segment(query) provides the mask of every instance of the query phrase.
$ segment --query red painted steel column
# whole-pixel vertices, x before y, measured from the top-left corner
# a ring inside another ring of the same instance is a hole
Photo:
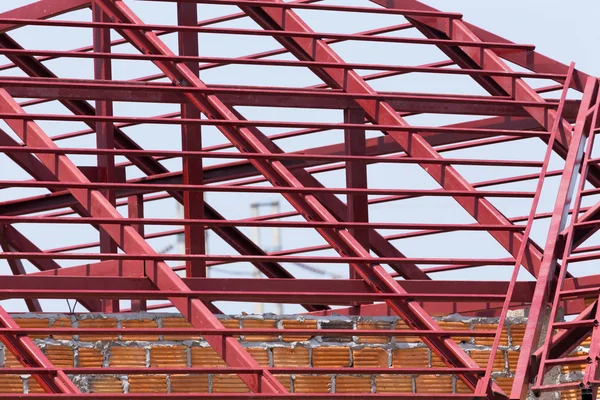
[[[206,250],[205,239],[205,227],[200,225],[186,225],[184,228],[185,254],[205,254]],[[204,193],[196,191],[183,191],[184,219],[204,219]],[[183,166],[182,171],[184,184],[203,184],[203,163],[201,157],[184,157],[182,161]],[[201,126],[186,124],[181,126],[182,134],[182,151],[202,151],[202,139]],[[198,32],[178,32],[179,54],[183,56],[198,56],[199,52]],[[198,21],[197,12],[198,5],[194,3],[177,3],[178,25],[183,26],[196,26]],[[186,277],[206,277],[206,260],[187,260],[186,265]],[[201,115],[200,110],[189,102],[181,103],[181,118],[200,119]],[[199,63],[192,61],[185,64],[195,76],[199,76]]]
[[[128,218],[144,218],[144,202],[143,195],[134,195],[127,198],[128,212]],[[131,300],[131,312],[147,311],[147,300]],[[144,237],[144,224],[132,224],[132,226],[140,235],[140,236]]]
[[[351,194],[347,196],[347,221],[352,222],[368,222],[368,195],[364,194]],[[367,188],[368,184],[367,175],[367,165],[365,161],[355,160],[346,162],[346,184],[347,188]],[[346,155],[362,156],[366,155],[366,138],[364,129],[345,129],[344,133],[345,149]],[[344,109],[344,123],[355,124],[364,124],[365,120],[365,115],[363,110],[359,109]],[[368,252],[370,248],[369,230],[365,228],[350,228],[350,232]],[[350,279],[359,279],[360,277],[354,269],[350,268],[349,275]]]
[[[114,125],[110,122],[98,122],[95,124],[96,138],[96,145],[98,149],[114,149]],[[116,182],[115,161],[113,155],[97,155],[98,182]],[[95,27],[93,30],[93,46],[94,52],[98,52],[107,53],[111,52],[110,39],[110,28]],[[95,79],[108,81],[112,79],[112,71],[111,60],[106,58],[94,58],[94,75]],[[117,253],[117,245],[106,231],[101,228],[99,229],[100,243],[100,251],[103,253]],[[113,104],[111,100],[96,100],[96,115],[101,116],[113,116]],[[111,22],[108,17],[97,4],[93,4],[92,8],[93,22]],[[119,300],[103,300],[103,312],[119,312]],[[115,191],[111,189],[101,190],[101,192],[114,207],[116,203]]]

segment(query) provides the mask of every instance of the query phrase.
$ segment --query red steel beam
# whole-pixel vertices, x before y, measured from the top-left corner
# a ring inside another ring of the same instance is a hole
[[[144,84],[129,82],[97,82],[92,80],[48,79],[28,79],[17,77],[2,77],[0,82],[13,97],[71,100],[104,100],[173,103],[189,103],[184,94],[187,91],[203,92],[218,94],[224,103],[233,106],[262,106],[298,108],[303,107],[331,109],[357,108],[354,99],[358,98],[386,100],[394,109],[405,112],[451,114],[509,116],[529,116],[522,106],[527,106],[548,109],[557,107],[555,100],[549,99],[543,104],[531,102],[515,101],[504,97],[495,99],[476,96],[445,95],[421,93],[381,92],[376,95],[368,95],[356,96],[334,90],[314,90],[287,88],[230,87],[210,84],[207,89],[202,91],[184,87],[179,88],[162,84]],[[565,117],[572,118],[576,115],[579,100],[569,100],[566,104]]]
[[[205,254],[206,250],[205,241],[205,227],[201,225],[185,225],[184,230],[185,254]],[[183,199],[184,219],[204,219],[204,192],[183,191]],[[202,138],[201,125],[181,125],[182,151],[202,151]],[[203,169],[203,158],[188,158],[182,160],[182,175],[184,184],[203,184],[203,174],[197,172]],[[180,56],[198,56],[199,51],[198,36],[196,32],[179,31],[178,36],[178,47]],[[197,26],[197,5],[188,3],[177,3],[177,17],[179,26]],[[206,277],[206,262],[202,260],[187,260],[186,265],[186,277]],[[191,103],[181,103],[181,118],[200,119],[201,115],[199,110]],[[184,64],[195,76],[199,76],[200,71],[198,62],[190,61]]]
[[[68,12],[86,8],[91,4],[90,0],[63,0],[59,1],[51,0],[39,0],[34,2],[5,12],[0,14],[0,18],[31,19],[48,19]],[[7,23],[9,24],[0,24],[0,33],[5,33],[11,30],[19,28],[24,25]]]
[[[54,276],[47,274],[31,274],[24,276],[5,276],[0,284],[0,290],[38,290],[47,291],[55,288],[59,290],[80,290],[85,291],[100,287],[133,292],[155,290],[160,293],[149,279],[144,277],[117,275],[119,271],[114,270],[113,276],[107,276],[104,271],[100,271],[99,265],[91,264],[84,274],[77,273],[78,267],[61,269],[59,275]],[[250,287],[253,292],[267,292],[271,291],[280,293],[293,292],[312,292],[320,294],[353,293],[357,295],[372,294],[369,286],[360,279],[345,280],[307,279],[288,280],[284,279],[254,280],[242,278],[181,278],[192,291],[247,292]],[[426,296],[447,296],[454,293],[460,293],[471,297],[477,294],[484,293],[495,297],[504,294],[508,285],[507,281],[457,281],[403,280],[397,283],[409,294],[420,294]],[[521,282],[516,287],[520,290],[515,296],[515,302],[531,302],[534,286],[534,282]],[[81,279],[84,275],[87,279]]]
[[[143,32],[148,31],[159,31],[180,32],[184,31],[204,33],[245,35],[252,36],[265,36],[277,38],[285,38],[290,37],[328,39],[343,41],[355,41],[395,43],[417,44],[434,46],[455,45],[477,48],[509,48],[513,50],[533,50],[535,46],[524,44],[510,44],[478,41],[480,42],[439,39],[430,39],[390,36],[379,36],[356,34],[342,34],[326,32],[284,32],[279,30],[261,29],[263,30],[232,28],[221,28],[193,26],[181,26],[146,24],[142,26],[125,23],[106,23],[55,20],[51,21],[32,19],[4,18],[0,17],[0,23],[18,25],[18,24],[83,28],[103,27],[112,29],[131,30]],[[144,54],[139,58],[156,59],[183,60],[173,54],[169,55],[154,55]],[[35,50],[40,55],[55,57],[59,57],[66,52],[47,50]],[[534,74],[525,72],[525,74],[535,77],[557,79],[564,79],[564,75],[550,74]],[[71,57],[88,58],[89,54],[78,52],[69,52]],[[99,57],[105,56],[99,53]],[[420,18],[415,16],[409,18]]]
[[[127,211],[128,218],[144,218],[144,206],[143,195],[135,195],[127,197],[127,199],[128,213]],[[144,300],[131,300],[131,308],[132,312],[147,311],[147,302]],[[144,224],[133,224],[132,226],[140,235],[140,236],[144,237]]]
[[[106,182],[108,183],[117,181],[114,156],[110,154],[99,154],[97,158],[98,178],[98,182]],[[96,140],[96,148],[101,149],[115,149],[114,132],[114,127],[112,123],[99,121],[95,124]],[[110,30],[102,27],[93,28],[93,46],[94,52],[110,52]],[[96,58],[94,61],[94,79],[112,81],[112,60]],[[106,231],[99,229],[100,247],[100,252],[105,253],[117,253],[118,250],[117,245]],[[104,116],[113,116],[113,102],[110,100],[96,100],[95,115]],[[101,9],[92,3],[92,18],[94,22],[108,22],[109,18]],[[103,312],[118,312],[120,307],[118,300],[103,300]],[[116,206],[116,199],[114,189],[101,190],[101,192],[112,206]]]

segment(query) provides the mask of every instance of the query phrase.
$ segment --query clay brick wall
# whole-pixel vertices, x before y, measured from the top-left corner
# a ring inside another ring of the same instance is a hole
[[[391,337],[372,337],[361,335],[361,329],[407,329],[405,322],[393,317],[282,317],[270,315],[260,316],[241,316],[220,316],[224,325],[230,328],[279,328],[283,334],[270,336],[243,336],[239,339],[260,365],[275,367],[399,367],[432,368],[444,366],[440,359],[434,354],[416,337],[399,336]],[[168,392],[174,393],[189,392],[229,393],[249,391],[237,376],[228,374],[190,375],[115,375],[110,373],[110,367],[223,367],[226,363],[198,336],[187,337],[163,335],[110,335],[102,336],[86,335],[74,336],[57,334],[50,337],[33,336],[36,343],[57,367],[106,367],[106,375],[72,376],[83,392],[121,393]],[[300,393],[407,393],[466,392],[467,388],[454,376],[432,375],[324,375],[310,374],[278,375],[277,377],[290,391]],[[104,327],[123,328],[144,327],[161,328],[190,326],[181,316],[174,314],[141,313],[137,314],[59,314],[22,314],[13,316],[21,327]],[[494,378],[500,387],[508,390],[511,384],[526,321],[522,318],[510,318],[507,322],[494,366]],[[490,330],[496,327],[495,320],[451,316],[438,319],[443,330]],[[32,377],[18,375],[0,375],[0,391],[34,393],[42,390]],[[491,338],[457,338],[461,346],[481,365],[485,365],[490,355]],[[9,368],[18,366],[16,359],[5,349],[0,347],[0,367]],[[285,329],[322,329],[319,335],[285,335]],[[327,335],[329,329],[348,329],[348,336]]]

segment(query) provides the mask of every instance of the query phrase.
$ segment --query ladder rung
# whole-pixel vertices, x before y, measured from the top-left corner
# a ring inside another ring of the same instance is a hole
[[[589,295],[596,295],[600,294],[600,287],[593,287],[591,288],[576,289],[561,291],[560,294],[561,298],[568,297],[572,297],[574,298],[581,297]]]
[[[554,384],[550,385],[536,386],[531,387],[531,390],[535,392],[543,392],[560,391],[572,389],[582,388],[583,386],[582,382],[567,382],[565,383]]]
[[[552,324],[552,328],[559,329],[567,329],[574,328],[589,327],[593,327],[598,325],[598,321],[596,320],[581,320],[577,321],[559,322]]]
[[[585,356],[570,357],[554,359],[547,360],[545,361],[545,365],[568,365],[585,363],[589,362],[589,358],[587,355]]]

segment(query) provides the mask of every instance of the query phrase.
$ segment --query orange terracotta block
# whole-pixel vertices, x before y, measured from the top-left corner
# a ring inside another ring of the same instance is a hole
[[[237,375],[229,374],[220,374],[212,376],[212,393],[246,393],[251,391],[247,386]]]
[[[269,366],[269,355],[267,349],[261,348],[246,348],[246,349],[258,363],[259,365],[267,367]]]
[[[561,365],[561,373],[566,374],[573,372],[580,372],[584,371],[587,364],[588,363],[584,362],[580,364]],[[576,352],[569,353],[568,357],[574,357],[585,356],[588,354],[584,352]]]
[[[447,367],[445,363],[443,362],[439,356],[437,356],[432,350],[430,354],[431,358],[431,368],[442,368]]]
[[[6,375],[2,374],[4,375],[0,375],[0,393],[23,393],[23,381],[19,375]]]
[[[4,367],[7,368],[15,368],[22,367],[22,365],[17,359],[9,350],[5,348],[4,354],[5,353]]]
[[[210,347],[202,348],[204,347],[191,347],[191,361],[192,367],[226,367],[226,364],[222,358],[218,354],[215,350]]]
[[[405,375],[377,375],[375,377],[376,393],[413,393],[413,381],[411,376]]]
[[[129,381],[129,393],[167,393],[168,389],[166,378],[166,375],[130,375],[128,379]]]
[[[457,378],[456,383],[456,393],[463,394],[473,393],[473,389],[472,391],[462,380]]]
[[[41,386],[35,379],[32,375],[26,379],[28,389],[28,393],[33,394],[41,394],[45,393],[45,391]]]
[[[576,390],[561,391],[560,394],[560,400],[581,400],[582,398],[581,394],[581,390],[575,389]]]
[[[379,367],[384,368],[388,367],[389,359],[389,351],[381,348],[365,348],[361,349],[352,349],[353,363],[354,367]]]
[[[509,393],[511,391],[514,379],[515,378],[507,377],[496,377],[495,379],[494,377],[494,381],[505,393]]]
[[[429,350],[426,348],[402,348],[400,349],[394,349],[392,353],[392,367],[399,368],[408,368],[412,367],[417,368],[429,368]]]
[[[312,365],[315,367],[350,367],[350,349],[347,347],[339,347],[320,347],[312,349]]]
[[[470,325],[466,323],[459,321],[439,321],[438,324],[442,330],[452,331],[453,330],[459,330],[464,331],[470,329]],[[469,337],[450,337],[458,343],[464,342],[465,343],[469,342],[471,338]]]
[[[123,393],[123,384],[121,379],[115,377],[105,376],[100,377],[94,377],[90,378],[91,392],[94,393]]]
[[[362,322],[362,321],[357,323],[357,330],[389,330],[392,328],[392,324],[390,322],[382,321],[378,321]],[[358,343],[387,343],[390,341],[390,337],[384,336],[358,336]],[[360,331],[355,334],[359,335]]]
[[[132,347],[113,347],[110,349],[109,362],[109,366],[112,367],[140,367],[138,368],[146,367],[146,351],[144,348]]]
[[[171,389],[171,393],[209,393],[209,382],[208,375],[170,375]]]
[[[445,375],[420,375],[416,377],[415,382],[416,393],[442,393],[446,392],[448,393],[452,392],[453,384],[451,376]]]
[[[14,318],[15,322],[19,325],[20,328],[48,328],[50,327],[49,323],[49,319],[45,318]],[[43,338],[47,335],[42,335],[30,334],[29,337],[33,339],[38,338]]]
[[[476,331],[493,331],[497,330],[498,324],[475,324],[473,330]],[[480,345],[488,346],[492,346],[494,341],[494,337],[475,337],[475,344]],[[502,332],[500,342],[500,346],[508,346],[508,327],[504,326]]]
[[[296,375],[294,381],[294,393],[330,393],[332,386],[332,378],[327,375]]]
[[[401,343],[422,343],[422,341],[420,337],[416,336],[396,336],[394,341]],[[396,323],[395,328],[397,330],[410,330],[409,326],[403,321],[399,319]]]
[[[370,376],[363,376],[341,375],[336,376],[335,393],[371,393],[373,385],[372,384],[372,380]]]
[[[62,317],[57,319],[52,323],[50,327],[53,328],[68,328],[72,327],[71,321],[70,318],[66,318]],[[60,340],[70,340],[73,338],[73,334],[69,335],[54,334],[51,336],[53,339]]]
[[[277,347],[272,349],[273,355],[274,367],[308,367],[310,364],[310,356],[309,349],[304,347],[286,348]]]
[[[471,357],[481,368],[485,368],[488,364],[490,357],[491,352],[487,350],[472,350],[469,352]],[[493,366],[493,370],[496,372],[501,372],[505,371],[505,351],[498,350],[496,355]]]
[[[241,320],[243,329],[260,329],[262,328],[267,329],[276,328],[277,322],[276,320],[263,320],[247,319]],[[273,341],[278,340],[278,335],[243,335],[243,340],[253,342],[258,342]]]
[[[170,317],[166,318],[162,318],[161,322],[161,326],[163,329],[176,328],[193,328],[191,324],[184,318],[180,317]],[[202,336],[198,335],[181,336],[175,335],[163,334],[163,340],[172,340],[176,341],[191,340],[200,340]]]
[[[94,348],[79,348],[78,353],[79,351],[79,367],[87,367],[85,368],[94,367],[103,367],[103,356],[101,350]]]
[[[121,320],[121,327],[126,329],[129,328],[158,328],[158,323],[154,320],[143,319],[139,320]],[[121,334],[121,339],[125,341],[158,341],[158,335],[125,335]]]
[[[46,355],[55,367],[62,368],[69,368],[74,366],[74,353],[72,348],[68,346],[47,346],[45,350]]]
[[[150,361],[151,367],[188,367],[187,346],[154,346],[150,348]]]
[[[285,387],[288,392],[291,392],[291,375],[287,374],[275,374],[274,377]]]
[[[515,324],[510,326],[510,333],[512,346],[521,346],[523,341],[523,339],[525,332],[526,324]]]
[[[240,329],[241,327],[241,321],[237,319],[225,318],[223,319],[219,319],[219,320],[224,327],[228,329]],[[237,335],[232,336],[239,339],[241,337],[238,335]]]
[[[282,323],[284,329],[317,329],[317,320],[283,320]],[[310,339],[313,335],[308,334],[306,335],[283,335],[283,340],[287,342],[306,341]]]
[[[117,320],[114,318],[97,318],[91,319],[83,319],[78,321],[78,326],[82,328],[117,328]],[[118,339],[118,334],[110,335],[81,334],[83,335],[79,335],[79,340],[92,342],[99,341],[113,341]]]
[[[518,361],[518,360],[520,353],[517,351],[508,351],[507,354],[508,367],[510,371],[515,372]]]

